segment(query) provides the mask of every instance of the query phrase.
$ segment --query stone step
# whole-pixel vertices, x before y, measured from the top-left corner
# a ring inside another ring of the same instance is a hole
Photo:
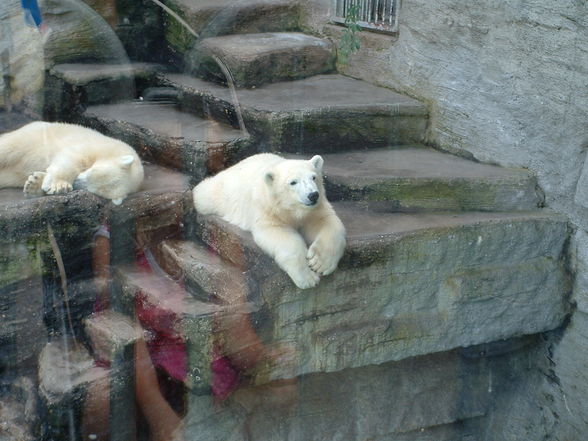
[[[261,33],[259,34],[240,34],[203,39],[186,57],[187,71],[201,78],[227,85],[227,79],[215,58],[219,59],[229,71],[234,85],[238,87],[253,87],[268,83],[299,79],[335,71],[335,53],[333,44],[327,40],[299,33]]]
[[[423,104],[413,99],[365,82],[338,75],[319,75],[307,79],[269,84],[255,89],[240,89],[235,92],[246,129],[253,135],[261,150],[289,152],[332,152],[357,148],[369,148],[422,142],[427,121],[427,110]],[[185,109],[239,126],[235,103],[231,89],[186,75],[178,74],[166,74],[159,76],[163,84],[177,88],[181,93],[181,102]]]
[[[543,203],[535,178],[530,172],[520,169],[510,169],[478,163],[418,145],[412,145],[388,149],[364,150],[323,155],[325,182],[328,197],[330,201],[345,200],[368,201],[370,208],[380,211],[444,211],[448,212],[471,211],[510,211],[535,209]]]
[[[559,326],[567,313],[566,293],[570,281],[561,260],[569,227],[564,218],[547,211],[508,213],[417,214],[375,213],[364,209],[361,203],[335,203],[335,208],[346,226],[348,234],[348,249],[334,274],[323,278],[315,289],[299,290],[289,279],[254,243],[251,235],[213,216],[197,218],[196,234],[224,259],[249,272],[243,279],[251,277],[256,281],[255,293],[247,294],[260,300],[267,319],[256,326],[260,335],[273,344],[288,342],[301,356],[295,376],[315,372],[328,372],[376,364],[549,330]],[[178,267],[189,266],[192,258],[188,252]],[[218,267],[211,275],[222,271]]]
[[[81,113],[86,106],[96,104],[109,103],[137,98],[139,93],[147,84],[152,83],[156,73],[166,70],[162,65],[135,62],[126,64],[73,63],[69,64],[58,64],[49,69],[46,76],[45,91],[45,107],[44,111],[47,118],[54,120],[71,120],[72,113]]]
[[[179,336],[184,340],[187,352],[188,368],[186,384],[194,394],[209,394],[212,381],[211,363],[213,359],[214,347],[223,331],[222,324],[228,321],[235,320],[254,311],[254,306],[248,303],[236,304],[227,304],[216,302],[199,300],[188,293],[182,284],[158,271],[151,272],[135,268],[132,264],[115,268],[115,280],[122,298],[127,305],[134,305],[138,302],[156,318],[156,325],[164,328],[167,335]]]
[[[165,38],[168,44],[179,53],[184,53],[191,48],[196,39],[190,30],[199,35],[199,38],[205,38],[233,34],[294,31],[299,30],[299,20],[300,8],[297,2],[286,0],[242,0],[237,2],[230,0],[202,0],[195,2],[191,0],[172,0],[165,3],[181,17],[190,28],[189,30],[177,20],[168,15],[165,16],[164,27]]]
[[[83,124],[91,127],[107,135],[124,141],[134,147],[144,160],[185,172],[197,181],[201,180],[208,174],[219,170],[251,153],[251,141],[248,136],[228,126],[184,112],[173,104],[155,102],[132,101],[115,104],[106,104],[89,107],[79,120]]]

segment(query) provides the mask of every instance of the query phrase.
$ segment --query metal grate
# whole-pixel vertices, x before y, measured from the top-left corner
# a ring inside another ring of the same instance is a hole
[[[365,29],[388,33],[396,32],[397,28],[397,13],[399,0],[333,0],[333,8],[332,21],[336,23],[344,24],[345,20],[353,9],[357,12],[357,24]]]

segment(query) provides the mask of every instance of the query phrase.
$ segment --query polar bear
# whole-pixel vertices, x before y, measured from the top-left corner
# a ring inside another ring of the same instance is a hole
[[[250,157],[198,184],[192,192],[196,211],[203,214],[214,214],[252,233],[255,241],[290,277],[297,286],[302,289],[316,286],[321,275],[328,275],[335,270],[346,246],[345,228],[326,198],[322,178],[323,158],[317,155],[309,160],[285,159],[275,154],[261,153]]]
[[[26,195],[58,194],[71,191],[75,180],[77,187],[86,189],[91,192],[108,199],[118,206],[129,193],[137,191],[143,180],[144,172],[140,159],[132,147],[118,140],[108,137],[88,128],[72,124],[36,121],[0,136],[0,188],[24,186],[23,190]]]

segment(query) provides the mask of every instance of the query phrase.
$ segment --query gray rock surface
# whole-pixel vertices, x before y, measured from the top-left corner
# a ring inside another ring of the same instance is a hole
[[[182,111],[174,105],[150,102],[128,102],[126,103],[92,106],[81,116],[84,123],[106,134],[123,140],[133,146],[144,159],[185,172],[197,181],[201,180],[212,171],[216,172],[226,164],[235,162],[250,153],[250,139],[239,131],[220,123],[198,117]]]
[[[169,45],[181,54],[192,46],[195,40],[193,32],[204,38],[230,34],[270,32],[278,32],[298,30],[299,7],[297,3],[284,0],[241,0],[236,2],[231,0],[207,0],[195,2],[188,0],[172,0],[168,6],[178,14],[190,28],[190,31],[181,23],[171,16],[165,15],[165,37]]]
[[[248,270],[241,285],[251,276],[258,283],[251,299],[264,308],[269,319],[258,323],[258,332],[271,343],[290,342],[301,356],[295,369],[296,375],[315,372],[328,372],[374,364],[553,329],[561,324],[567,312],[568,277],[560,261],[567,232],[566,222],[561,217],[545,212],[512,214],[480,213],[446,215],[424,214],[413,215],[367,212],[358,204],[334,204],[347,229],[348,246],[339,268],[332,276],[324,277],[315,289],[297,290],[288,278],[253,242],[251,235],[212,216],[199,218],[197,235],[225,259]]]
[[[323,155],[325,183],[329,200],[365,200],[373,202],[375,207],[395,211],[503,211],[536,209],[542,202],[534,176],[524,170],[503,168],[477,163],[420,146],[403,146],[391,149],[347,152]]]
[[[413,99],[373,85],[338,75],[320,75],[302,80],[270,84],[256,89],[240,89],[236,93],[246,128],[266,150],[277,151],[304,152],[331,151],[412,143],[422,141],[427,119],[427,111],[424,105]],[[227,120],[233,124],[237,123],[234,100],[229,89],[185,75],[169,74],[162,79],[168,84],[181,90],[187,108]]]
[[[202,78],[225,84],[229,82],[214,57],[218,58],[229,71],[234,85],[238,87],[253,87],[267,83],[298,79],[334,71],[334,46],[327,40],[299,33],[269,33],[224,36],[204,39],[199,43],[186,55],[186,66],[188,71]]]

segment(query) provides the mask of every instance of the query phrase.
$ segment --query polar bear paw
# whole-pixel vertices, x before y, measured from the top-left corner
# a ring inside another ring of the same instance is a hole
[[[309,267],[315,272],[321,275],[327,275],[333,273],[337,267],[341,254],[330,246],[326,246],[320,241],[315,241],[309,248],[306,256],[308,261]]]
[[[46,173],[38,171],[39,172],[35,172],[28,177],[24,185],[23,190],[24,195],[34,195],[36,196],[45,194],[43,193],[42,186]]]
[[[288,271],[289,276],[299,289],[304,289],[311,288],[317,285],[321,277],[306,266],[304,269],[295,271]]]
[[[73,189],[72,183],[68,182],[68,181],[56,179],[52,179],[50,175],[46,175],[42,185],[42,189],[45,193],[50,195],[61,194],[69,192]]]

